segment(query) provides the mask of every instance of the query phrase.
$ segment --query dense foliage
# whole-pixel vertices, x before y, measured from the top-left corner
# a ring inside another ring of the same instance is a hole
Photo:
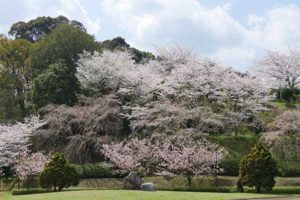
[[[41,39],[46,35],[48,34],[59,25],[62,24],[68,24],[75,28],[77,28],[81,30],[86,31],[85,27],[79,22],[75,20],[71,20],[71,21],[67,18],[63,16],[59,16],[54,18],[48,17],[38,17],[27,22],[20,21],[16,23],[13,24],[10,28],[9,34],[13,36],[17,39],[26,39],[31,42],[35,42]]]
[[[32,80],[32,73],[30,65],[27,63],[29,56],[29,50],[32,44],[26,40],[21,39],[17,40],[13,40],[5,38],[0,38],[0,88],[1,100],[0,107],[3,112],[1,112],[2,118],[10,119],[13,118],[18,118],[16,119],[24,118],[27,114],[25,102],[26,95],[30,88],[30,83]]]
[[[43,107],[51,103],[54,104],[65,104],[71,106],[77,101],[77,97],[76,93],[79,92],[80,88],[79,84],[76,78],[66,64],[62,63],[58,63],[54,64],[51,64],[45,72],[39,75],[33,80],[31,96],[32,103],[39,108]]]

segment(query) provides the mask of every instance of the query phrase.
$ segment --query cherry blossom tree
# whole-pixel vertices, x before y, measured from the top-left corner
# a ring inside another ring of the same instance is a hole
[[[243,74],[229,70],[224,74],[222,82],[220,83],[222,90],[223,106],[226,107],[225,116],[224,114],[227,125],[232,125],[236,135],[238,133],[238,129],[240,125],[251,117],[255,113],[262,111],[267,110],[266,106],[270,99],[269,91],[267,87],[260,85],[260,80],[254,76],[248,73]],[[254,123],[250,125],[255,125]]]
[[[185,91],[185,95],[189,93],[201,94],[203,95],[214,92],[215,87],[215,83],[219,78],[219,76],[224,69],[208,59],[197,56],[191,53],[185,53],[185,49],[176,48],[174,49],[168,49],[160,50],[161,55],[159,60],[154,60],[141,64],[134,63],[131,53],[127,51],[105,51],[102,53],[91,54],[86,52],[80,56],[77,69],[77,76],[82,85],[87,88],[102,92],[115,91],[119,91],[119,93],[130,93],[141,98],[145,96],[153,97],[153,94],[161,96],[173,95]]]
[[[224,123],[231,126],[236,133],[242,123],[244,123],[257,112],[264,109],[264,105],[269,99],[269,91],[267,87],[262,86],[255,76],[248,74],[242,74],[221,66],[209,59],[198,56],[190,51],[179,47],[174,48],[160,48],[158,51],[158,59],[141,64],[135,64],[130,53],[126,51],[121,52],[117,51],[104,51],[101,55],[100,53],[92,55],[88,53],[83,54],[79,60],[78,65],[77,76],[84,87],[93,88],[97,91],[102,91],[101,87],[112,88],[108,91],[115,92],[123,101],[124,115],[130,119],[133,131],[138,130],[135,128],[147,125],[144,127],[163,125],[163,121],[167,121],[180,127],[183,119],[195,110],[202,110],[198,107],[213,107],[214,104],[217,109],[216,112],[223,115]],[[210,118],[212,122],[218,122],[218,117]]]
[[[34,116],[30,118],[26,118],[23,123],[19,122],[15,124],[5,125],[0,125],[0,166],[9,166],[14,164],[18,162],[19,154],[27,151],[29,137],[34,130],[35,130],[44,124],[43,120],[42,122],[39,118],[35,116]]]
[[[41,153],[40,152],[31,154],[27,151],[20,153],[20,157],[18,159],[18,163],[15,164],[16,174],[20,180],[23,180],[29,177],[30,176],[36,175],[42,172],[46,163],[49,162],[49,157],[44,155]]]
[[[299,86],[300,82],[300,53],[298,49],[289,49],[288,51],[284,52],[268,51],[266,56],[257,63],[256,71],[269,80],[270,83],[272,83],[273,87],[279,88],[282,87],[288,87],[292,89]]]
[[[114,51],[116,52],[108,51],[104,51],[101,53],[95,52],[93,55],[88,52],[84,52],[80,57],[78,62],[77,73],[77,77],[83,86],[90,89],[97,90],[104,92],[116,91],[121,86],[119,85],[123,83],[127,80],[126,74],[126,70],[130,71],[134,66],[134,61],[131,54],[126,51]]]
[[[290,111],[286,111],[276,117],[272,122],[267,125],[267,131],[262,134],[261,140],[265,142],[270,149],[271,153],[277,158],[284,160],[295,161],[299,161],[300,159],[300,120],[300,110],[292,110]]]
[[[205,140],[196,140],[188,135],[183,135],[181,136],[177,136],[170,138],[161,137],[149,139],[146,138],[141,140],[135,138],[125,141],[117,143],[109,144],[103,146],[103,153],[109,160],[120,168],[127,171],[134,172],[138,172],[144,174],[144,175],[160,171],[165,170],[178,175],[182,175],[187,178],[189,186],[191,185],[192,177],[196,175],[215,175],[223,170],[218,165],[225,154],[225,150]]]
[[[216,145],[209,142],[203,139],[202,140],[198,140],[187,135],[177,135],[163,143],[160,149],[159,154],[162,160],[161,165],[171,172],[177,174],[187,177],[188,185],[191,186],[193,176],[198,175],[213,175],[213,176],[222,171],[222,168],[219,167],[219,162],[223,159],[226,152],[224,149],[220,148]]]
[[[159,161],[158,150],[158,146],[152,143],[152,141],[148,139],[144,139],[140,140],[136,138],[129,139],[131,140],[103,145],[103,149],[102,151],[105,156],[114,164],[119,168],[127,172],[135,172],[143,175],[147,175],[153,173]]]
[[[141,97],[157,87],[163,80],[162,78],[163,74],[161,74],[162,70],[160,65],[155,61],[151,61],[146,64],[135,64],[135,62],[132,58],[132,53],[128,51],[110,51],[106,50],[101,53],[94,53],[93,55],[88,52],[86,52],[80,56],[78,63],[77,72],[77,77],[83,86],[90,89],[104,93],[120,91],[118,92],[123,93],[132,93],[132,95]]]

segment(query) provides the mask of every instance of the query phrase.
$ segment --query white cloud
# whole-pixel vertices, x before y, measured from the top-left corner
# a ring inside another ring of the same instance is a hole
[[[289,6],[279,6],[275,7],[270,10],[262,17],[260,17],[253,15],[249,17],[248,22],[254,24],[254,28],[249,31],[252,31],[251,35],[249,38],[249,43],[255,44],[258,48],[271,49],[285,49],[289,46],[292,45],[298,46],[300,43],[300,9],[295,6],[287,5]]]
[[[39,16],[48,16],[55,17],[59,15],[63,15],[67,17],[71,20],[77,20],[83,23],[87,29],[89,33],[96,34],[100,31],[100,19],[98,19],[94,20],[90,18],[87,11],[82,5],[80,1],[81,0],[53,0],[50,2],[46,0],[23,0],[21,4],[25,7],[24,8],[26,15],[24,19],[18,19],[27,21],[35,18]]]
[[[54,0],[50,1],[46,0],[10,0],[10,3],[4,0],[0,0],[0,12],[4,14],[0,21],[0,32],[7,33],[9,26],[13,23],[20,20],[29,20],[41,16],[50,16],[65,15],[70,19],[74,19],[83,23],[87,28],[89,33],[100,35],[100,16],[102,24],[107,24],[101,30],[108,37],[114,35],[121,35],[134,46],[141,49],[150,50],[154,50],[154,46],[170,45],[175,43],[190,47],[201,54],[210,56],[217,59],[225,65],[229,65],[244,69],[255,57],[262,56],[262,52],[268,49],[275,50],[283,50],[289,47],[298,47],[300,44],[300,8],[294,5],[280,5],[269,8],[264,14],[260,15],[253,13],[248,16],[248,20],[245,24],[233,17],[231,13],[231,4],[226,4],[213,7],[207,7],[198,0],[101,0],[101,3],[95,4],[94,0]],[[17,14],[10,15],[12,9],[15,9]],[[83,3],[89,6],[89,13],[84,6]],[[102,5],[93,7],[89,4]]]
[[[85,25],[89,32],[89,33],[96,34],[100,31],[100,18],[99,18],[94,21],[88,16],[88,12],[85,9],[81,4],[79,0],[60,0],[58,6],[56,15],[61,14],[66,16],[71,19],[75,19],[81,22]]]
[[[173,43],[181,43],[191,47],[201,53],[216,58],[226,65],[231,65],[245,69],[255,57],[260,55],[263,50],[270,49],[276,49],[281,50],[286,48],[291,45],[299,46],[300,40],[300,11],[298,7],[289,5],[283,5],[270,8],[262,17],[254,14],[248,16],[248,24],[243,24],[231,16],[230,11],[230,4],[210,8],[206,7],[196,0],[156,0],[103,0],[102,5],[106,15],[111,17],[116,25],[129,35],[129,40],[134,42],[138,48],[145,48],[149,50],[154,45],[163,45]]]
[[[184,3],[180,0],[146,0],[142,1],[132,0],[104,0],[102,4],[106,12],[114,21],[118,25],[124,30],[128,32],[130,36],[134,38],[143,46],[147,43],[157,43],[158,41],[167,42],[184,42],[193,43],[192,39],[204,42],[213,41],[213,42],[231,46],[232,39],[243,40],[243,33],[247,30],[228,14],[229,6],[227,5],[217,7],[213,9],[208,9],[195,0],[186,0]],[[211,44],[209,48],[215,48]],[[146,6],[151,8],[145,10]]]
[[[254,48],[242,47],[234,47],[230,48],[220,48],[215,52],[207,56],[212,58],[216,60],[219,63],[226,64],[226,67],[232,67],[239,68],[239,70],[246,71],[249,64],[250,63],[254,61],[256,57],[256,52]]]

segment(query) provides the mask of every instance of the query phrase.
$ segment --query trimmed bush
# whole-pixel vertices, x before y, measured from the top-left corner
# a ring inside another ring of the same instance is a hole
[[[27,178],[22,181],[22,187],[29,189],[30,188],[38,188],[40,187],[39,182],[37,178],[38,177],[32,176],[28,176]]]
[[[277,161],[278,165],[278,169],[279,169],[280,176],[285,177],[300,177],[300,162],[283,161]]]
[[[221,175],[230,176],[238,176],[239,174],[239,165],[240,159],[238,158],[233,157],[229,157],[224,159],[220,162],[220,167],[224,169],[224,170],[221,174]]]
[[[74,165],[76,170],[81,178],[117,178],[121,176],[121,175],[114,173],[114,169],[113,165],[106,163],[89,163],[85,164],[79,165]]]
[[[50,189],[53,187],[55,192],[56,190],[60,191],[64,188],[70,187],[71,185],[75,186],[79,184],[79,176],[74,166],[69,163],[65,158],[63,154],[59,153],[58,153],[53,156],[53,157],[51,161],[46,165],[44,171],[41,173],[39,181],[42,188]]]

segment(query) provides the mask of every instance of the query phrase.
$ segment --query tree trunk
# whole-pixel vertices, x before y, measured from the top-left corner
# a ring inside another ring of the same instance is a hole
[[[18,103],[20,107],[20,110],[22,118],[26,117],[26,111],[25,104],[23,96],[22,89],[20,88],[17,89],[18,99]]]
[[[188,182],[188,186],[191,187],[192,183],[192,176],[188,175],[186,177]]]
[[[238,179],[237,184],[237,192],[244,192],[243,184],[242,183],[241,179]]]
[[[20,109],[22,118],[26,117],[26,111],[24,101],[20,99],[19,106],[20,104]]]
[[[255,186],[256,193],[260,193],[261,192],[261,188],[259,184],[258,186]]]
[[[214,175],[214,183],[216,187],[219,187],[218,180],[218,176],[216,175]]]
[[[236,126],[234,126],[234,130],[235,136],[238,136],[238,127]]]

